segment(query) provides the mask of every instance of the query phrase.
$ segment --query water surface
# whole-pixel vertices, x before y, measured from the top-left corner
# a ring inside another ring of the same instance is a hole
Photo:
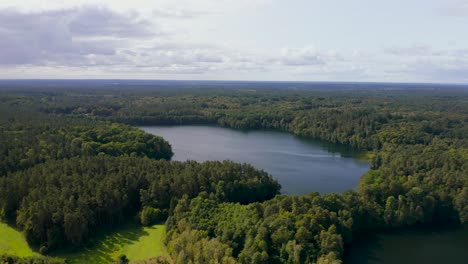
[[[228,160],[249,163],[258,168],[263,169],[277,179],[282,186],[282,192],[289,194],[304,194],[312,191],[316,191],[321,193],[340,192],[355,188],[361,175],[369,169],[369,164],[356,158],[362,153],[345,146],[300,138],[285,132],[258,130],[252,131],[245,131],[209,126],[154,126],[152,127],[140,127],[146,132],[164,137],[170,143],[175,154],[173,160],[181,161],[190,160],[202,161],[211,160]]]
[[[448,264],[464,264],[468,263],[468,226],[458,228],[444,229],[436,227],[422,227],[386,234],[378,234],[365,240],[354,243],[345,256],[345,264],[412,264],[416,263],[433,264],[445,263]]]

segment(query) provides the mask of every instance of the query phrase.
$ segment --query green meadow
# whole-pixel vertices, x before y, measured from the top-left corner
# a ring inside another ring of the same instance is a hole
[[[162,256],[166,255],[165,248],[163,242],[165,234],[165,225],[156,225],[149,227],[144,227],[137,225],[128,225],[114,232],[104,232],[91,241],[88,246],[75,250],[70,249],[59,251],[53,256],[67,259],[70,264],[79,263],[108,263],[116,259],[119,255],[124,254],[132,261],[138,260],[142,260],[157,256]],[[0,254],[7,254],[21,256],[28,256],[39,255],[30,248],[22,234],[13,228],[4,223],[0,223]]]
[[[4,254],[15,255],[22,257],[37,255],[29,246],[24,237],[20,232],[6,224],[0,222],[0,254]]]
[[[144,227],[137,225],[129,225],[111,233],[98,234],[98,237],[91,241],[90,245],[79,249],[75,251],[71,250],[59,252],[54,256],[67,259],[69,263],[87,263],[91,264],[96,263],[108,263],[116,259],[120,254],[125,254],[129,260],[142,260],[157,256],[165,255],[166,253],[163,242],[165,233],[165,225],[156,225],[149,227]]]

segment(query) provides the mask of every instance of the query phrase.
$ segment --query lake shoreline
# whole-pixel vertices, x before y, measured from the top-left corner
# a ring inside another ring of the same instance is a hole
[[[340,193],[354,189],[358,186],[359,178],[370,169],[370,163],[357,158],[364,154],[346,146],[297,136],[283,131],[273,130],[238,130],[216,126],[184,125],[186,126],[143,126],[137,127],[144,131],[164,138],[171,144],[174,154],[172,160],[177,161],[193,160],[201,162],[211,160],[231,160],[237,162],[252,164],[256,168],[264,170],[276,178],[281,185],[283,194],[303,195],[310,192],[331,193],[335,192]]]

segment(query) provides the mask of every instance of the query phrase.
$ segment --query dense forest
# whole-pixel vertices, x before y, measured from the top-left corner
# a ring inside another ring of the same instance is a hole
[[[122,224],[127,216],[132,216],[142,209],[142,222],[148,225],[152,222],[164,217],[175,201],[183,197],[204,196],[217,201],[247,203],[269,199],[279,192],[279,185],[265,172],[258,171],[248,165],[242,165],[229,162],[208,162],[201,164],[194,162],[181,163],[132,158],[115,158],[105,156],[89,158],[75,158],[45,163],[1,179],[0,188],[0,200],[5,218],[16,217],[16,224],[25,234],[28,241],[35,245],[39,245],[42,254],[65,243],[80,246],[96,229]]]
[[[4,175],[10,172],[26,169],[40,163],[50,160],[57,160],[69,158],[101,155],[146,157],[156,159],[170,159],[173,155],[170,145],[160,137],[154,136],[132,127],[108,122],[98,122],[73,118],[53,118],[33,113],[22,113],[28,114],[28,118],[16,117],[15,114],[2,111],[3,118],[10,116],[1,128],[0,149],[0,175]],[[21,109],[11,109],[7,111],[21,111]]]
[[[132,87],[122,88],[4,88],[0,97],[0,216],[24,232],[28,241],[45,254],[64,246],[79,246],[85,243],[97,229],[105,226],[113,228],[126,221],[139,221],[144,225],[165,221],[168,231],[166,242],[171,259],[176,263],[340,263],[345,249],[357,235],[429,223],[441,225],[459,225],[468,221],[468,94],[462,90],[361,90],[239,89],[192,88],[180,89]],[[229,162],[171,162],[171,146],[160,137],[149,135],[131,126],[163,124],[209,124],[242,129],[278,129],[298,135],[349,145],[370,152],[372,169],[362,177],[356,189],[345,193],[320,195],[313,192],[303,196],[279,195],[280,186],[271,176],[248,165]]]
[[[21,258],[16,256],[6,255],[0,255],[0,263],[5,264],[62,264],[66,263],[62,260],[48,257],[29,257]]]

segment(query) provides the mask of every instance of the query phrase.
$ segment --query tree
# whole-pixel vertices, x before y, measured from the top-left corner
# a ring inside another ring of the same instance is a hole
[[[144,207],[141,213],[141,224],[145,226],[149,226],[157,223],[164,220],[165,216],[161,210],[157,208],[147,206],[145,207]]]

